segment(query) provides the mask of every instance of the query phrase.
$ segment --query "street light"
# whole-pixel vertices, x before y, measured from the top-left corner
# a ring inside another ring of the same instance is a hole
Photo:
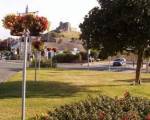
[[[23,69],[23,75],[22,88],[22,120],[25,120],[25,104],[26,90],[26,72],[27,58],[27,43],[29,35],[29,31],[27,30],[26,30],[23,37],[24,37],[24,56]]]
[[[10,34],[14,36],[22,36],[22,37],[24,40],[24,50],[23,54],[24,56],[23,65],[22,84],[22,120],[25,120],[25,106],[26,84],[26,74],[27,58],[27,46],[28,40],[30,35],[36,36],[40,34],[40,32],[44,32],[47,28],[47,20],[44,16],[42,19],[38,20],[37,19],[42,17],[38,17],[38,16],[32,19],[36,19],[33,21],[36,23],[38,22],[42,24],[37,24],[40,26],[36,28],[40,28],[42,29],[37,29],[31,30],[31,26],[28,26],[26,22],[28,22],[27,21],[26,18],[27,20],[28,15],[34,17],[34,16],[30,14],[34,14],[38,12],[37,11],[35,12],[28,12],[28,7],[27,5],[25,12],[26,13],[18,13],[18,15],[8,15],[4,18],[3,23],[5,28],[10,30]],[[29,20],[29,24],[33,24],[30,22],[34,22]],[[24,19],[25,17],[25,22],[24,23]]]
[[[26,109],[25,111],[26,105],[25,103],[26,99],[26,73],[27,59],[27,45],[30,34],[29,30],[27,28],[24,32],[23,36],[24,40],[24,55],[23,70],[23,74],[22,78],[23,76],[22,87],[22,120],[25,120],[25,113]],[[19,13],[19,15],[25,15],[30,13],[34,14],[38,12],[28,12],[28,4],[25,11],[25,13]]]

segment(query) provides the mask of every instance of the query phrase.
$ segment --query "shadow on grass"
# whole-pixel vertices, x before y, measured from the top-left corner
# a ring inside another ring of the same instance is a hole
[[[26,97],[29,98],[35,98],[39,97],[46,98],[53,98],[66,97],[70,97],[72,96],[76,93],[81,91],[85,91],[83,90],[86,89],[79,86],[72,85],[68,83],[57,82],[53,81],[37,81],[39,82],[31,81],[27,81],[27,86]],[[9,98],[19,98],[21,97],[21,93],[22,89],[21,90],[22,82],[20,81],[15,81],[13,82],[9,82],[1,83],[0,86],[0,99]]]
[[[78,85],[73,85],[70,83],[59,82],[53,81],[36,81],[38,82],[32,81],[27,81],[27,85],[26,96],[28,98],[56,98],[71,97],[76,96],[76,93],[81,92],[85,92],[89,94],[92,93],[100,93],[102,87],[112,87],[126,86],[126,87],[130,86],[130,83],[133,83],[134,80],[132,79],[129,79],[125,80],[116,80],[115,79],[114,84],[106,84],[88,85],[82,85],[76,86]],[[9,82],[5,82],[0,84],[0,99],[11,98],[21,98],[21,94],[22,88],[21,90],[22,82],[20,81],[11,81]],[[142,79],[142,82],[145,83],[150,83],[150,77],[148,80],[148,78],[146,79]],[[123,83],[118,83],[117,85],[117,82],[121,82]],[[101,89],[96,89],[99,88]],[[90,88],[92,89],[89,89]]]
[[[118,82],[131,83],[132,83],[136,80],[132,79],[128,79],[126,80],[116,80],[114,81]],[[150,78],[145,78],[141,79],[141,82],[144,83],[150,83]]]
[[[21,68],[10,68],[8,69],[9,71],[18,72],[22,70],[22,68]]]

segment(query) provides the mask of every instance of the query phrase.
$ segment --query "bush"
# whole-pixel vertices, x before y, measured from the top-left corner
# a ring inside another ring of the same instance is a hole
[[[41,59],[40,63],[40,67],[43,68],[47,68],[51,67],[51,64],[53,68],[56,68],[57,67],[55,59],[52,60],[52,65],[51,63],[51,59],[47,59],[43,58],[44,59]],[[33,68],[35,67],[35,60],[34,60],[30,63],[30,67]],[[38,60],[37,62],[37,68],[38,66]]]
[[[56,61],[59,63],[70,63],[79,62],[80,60],[79,54],[74,55],[70,53],[60,53],[62,54],[57,54],[55,57]]]
[[[90,56],[96,60],[97,58],[98,60],[99,55],[99,51],[95,50],[91,50],[91,52]]]
[[[57,108],[53,111],[48,112],[48,114],[47,115],[37,116],[33,119],[36,120],[150,120],[150,100],[145,99],[138,97],[132,97],[128,94],[125,94],[125,97],[120,99],[113,99],[106,96],[99,96],[95,98],[90,98],[87,100],[77,103],[70,105],[61,106],[60,108]]]

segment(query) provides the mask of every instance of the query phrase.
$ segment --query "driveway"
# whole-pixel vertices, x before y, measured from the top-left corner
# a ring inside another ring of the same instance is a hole
[[[22,63],[20,62],[14,61],[16,62],[8,61],[10,62],[6,61],[0,61],[0,82],[4,82],[4,81],[8,80],[9,77],[18,72],[21,70],[22,70]]]

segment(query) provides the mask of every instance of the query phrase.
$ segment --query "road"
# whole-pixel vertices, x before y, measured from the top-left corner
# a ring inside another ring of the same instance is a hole
[[[112,64],[111,62],[109,66],[109,62],[97,62],[95,63],[90,63],[89,70],[105,71],[121,72],[135,72],[136,66],[134,66],[134,68],[132,63],[128,63],[125,65],[116,67],[112,66]],[[64,64],[58,64],[59,69],[60,68],[69,69],[74,69],[76,70],[81,69],[85,70],[88,69],[88,65],[87,63],[83,64],[80,64],[76,63],[78,64],[73,63],[75,64],[69,63],[71,64],[67,63],[62,63]],[[145,65],[142,69],[142,72],[146,71],[145,70]]]
[[[12,76],[12,75],[16,73],[22,69],[22,63],[18,62],[20,63],[14,62],[0,61],[0,82],[4,82],[4,81],[8,80],[8,78]]]
[[[4,82],[5,81],[14,74],[21,70],[22,70],[22,63],[20,62],[4,61],[0,61],[0,82]],[[135,72],[135,68],[136,66],[132,67],[134,66],[131,64],[126,64],[125,66],[115,67],[112,66],[112,62],[111,64],[110,67],[108,62],[100,62],[96,63],[91,63],[89,69],[90,70],[105,71],[122,72]],[[88,68],[88,67],[87,63],[82,64],[76,63],[78,64],[74,63],[63,63],[61,64],[57,64],[58,68],[60,68],[72,70],[87,70]],[[145,72],[145,68],[142,68],[142,71]]]

